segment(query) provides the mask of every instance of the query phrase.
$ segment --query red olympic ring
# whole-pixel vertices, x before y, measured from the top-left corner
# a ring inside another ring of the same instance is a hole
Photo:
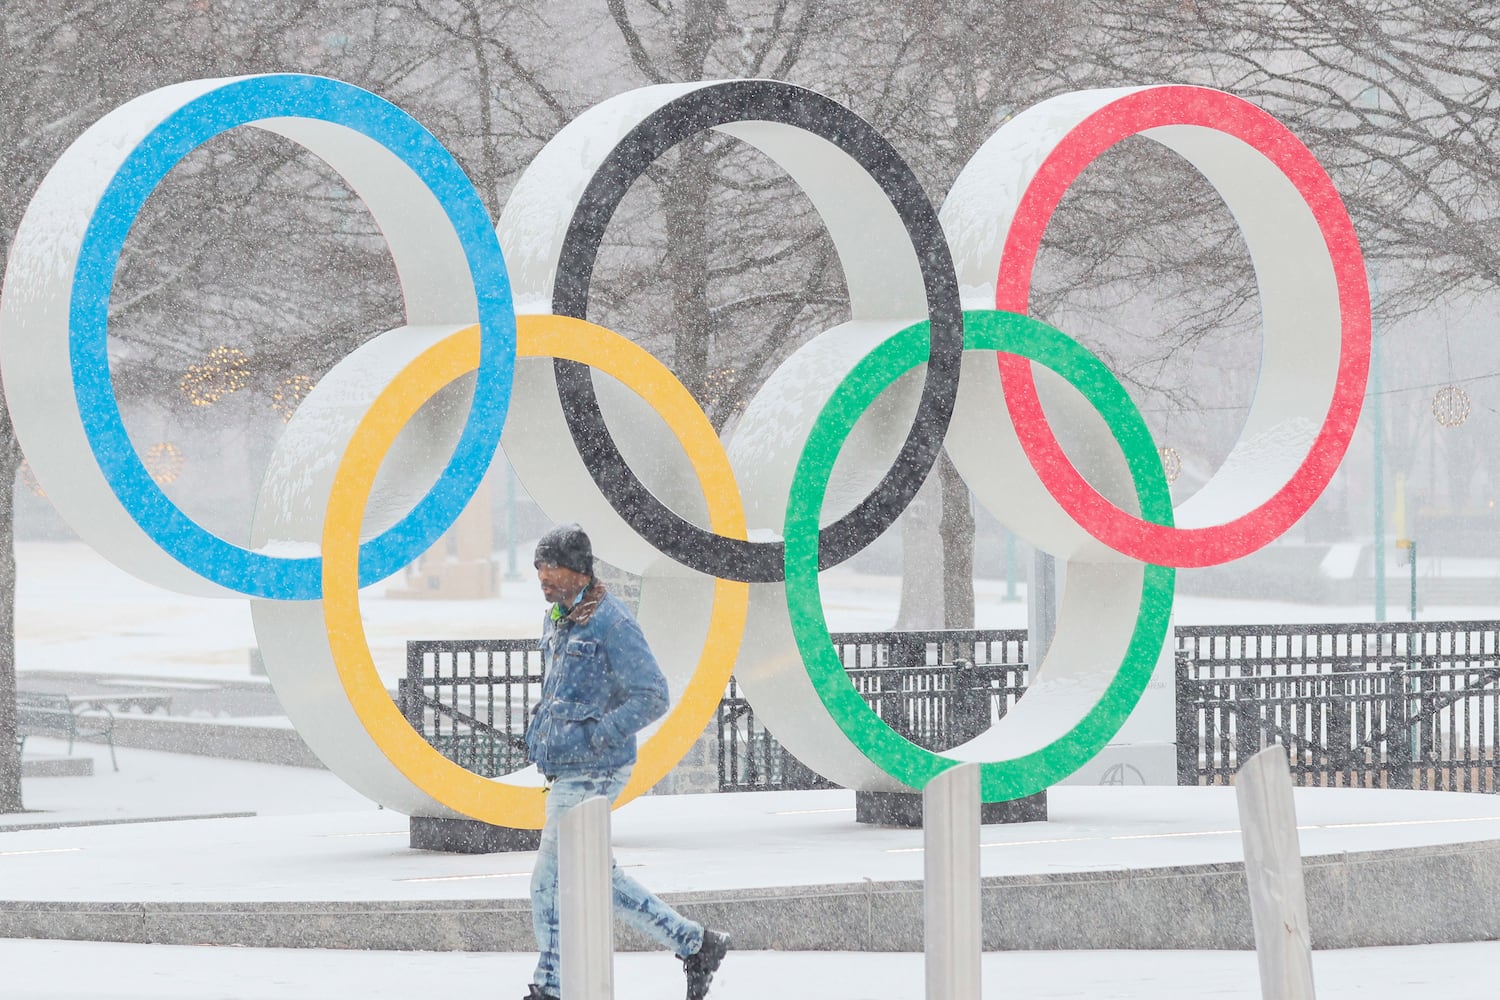
[[[1332,182],[1310,151],[1281,122],[1255,106],[1223,92],[1188,86],[1165,86],[1130,93],[1091,114],[1067,134],[1044,160],[1020,199],[1001,254],[995,297],[996,309],[1027,313],[1032,275],[1042,236],[1063,194],[1089,164],[1118,141],[1153,128],[1177,125],[1201,126],[1233,136],[1255,149],[1284,174],[1307,204],[1327,246],[1336,280],[1341,327],[1337,381],[1324,423],[1292,478],[1259,507],[1221,524],[1190,529],[1148,523],[1108,501],[1076,471],[1053,434],[1037,396],[1029,362],[1016,355],[1000,354],[998,364],[1008,410],[1027,456],[1051,495],[1084,529],[1112,549],[1145,562],[1174,567],[1213,566],[1253,552],[1281,534],[1306,512],[1330,480],[1349,444],[1358,419],[1369,367],[1371,326],[1370,301],[1362,254],[1350,218]]]

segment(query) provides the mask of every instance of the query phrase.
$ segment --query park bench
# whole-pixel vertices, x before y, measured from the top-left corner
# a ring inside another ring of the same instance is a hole
[[[108,708],[75,705],[67,695],[23,691],[17,693],[16,716],[17,731],[19,736],[47,735],[66,737],[70,756],[75,740],[102,738],[109,748],[113,769],[119,771],[113,741],[114,715]]]

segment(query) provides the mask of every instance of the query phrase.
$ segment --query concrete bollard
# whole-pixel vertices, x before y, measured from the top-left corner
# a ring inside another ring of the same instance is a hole
[[[980,810],[979,764],[965,763],[946,770],[929,781],[923,790],[924,844],[924,923],[926,1000],[980,1000],[982,935],[981,930],[979,850]]]
[[[1262,996],[1267,1000],[1314,1000],[1314,991],[1307,907],[1289,767],[1285,748],[1278,744],[1261,751],[1240,767],[1235,782],[1244,848],[1245,866],[1255,937]]]
[[[563,814],[559,828],[559,934],[561,994],[572,1000],[612,1000],[613,919],[612,874],[610,843],[610,800],[596,796],[580,803]]]

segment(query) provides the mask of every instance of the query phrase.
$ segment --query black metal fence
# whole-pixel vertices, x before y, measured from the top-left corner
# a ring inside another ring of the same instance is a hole
[[[407,642],[407,677],[398,681],[398,704],[409,723],[446,757],[484,777],[495,777],[523,768],[527,762],[522,735],[532,707],[541,692],[542,657],[538,638],[473,640],[420,640]]]
[[[1495,791],[1500,722],[1500,621],[1176,628],[1178,783],[1182,784],[1228,784],[1241,764],[1261,748],[1278,742],[1286,746],[1295,781],[1308,785]]]
[[[971,630],[962,632],[904,632],[840,633],[831,637],[856,687],[879,716],[897,731],[932,750],[948,749],[977,735],[1019,698],[1025,684],[1025,630]],[[398,700],[405,718],[441,753],[470,770],[490,778],[525,766],[523,729],[540,690],[543,669],[537,639],[486,640],[418,640],[407,643],[407,676],[398,683]],[[720,790],[832,787],[828,782],[800,763],[760,724],[732,677],[718,713]]]
[[[1500,621],[1269,626],[1177,626],[1175,634],[1178,778],[1180,784],[1228,784],[1243,761],[1272,742],[1286,745],[1295,780],[1310,785],[1496,791],[1500,776]],[[1025,630],[843,633],[831,637],[856,688],[886,724],[920,745],[940,751],[968,740],[1004,714],[1024,692],[1027,674]],[[405,717],[443,754],[481,775],[495,776],[524,767],[523,726],[541,689],[541,658],[536,639],[415,641],[408,643],[408,673],[397,693]],[[732,678],[718,713],[718,779],[721,790],[829,787],[828,782],[794,759],[762,725]]]
[[[877,715],[899,734],[930,750],[947,750],[979,735],[1020,697],[1026,682],[1026,630],[968,630],[956,631],[837,633],[830,636],[852,683]],[[758,721],[733,678],[719,710],[719,788],[724,791],[835,787],[794,758]]]

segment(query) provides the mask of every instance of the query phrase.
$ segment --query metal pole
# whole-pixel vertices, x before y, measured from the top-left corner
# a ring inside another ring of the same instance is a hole
[[[1400,676],[1405,690],[1410,695],[1421,688],[1421,678],[1412,671],[1422,664],[1417,653],[1418,637],[1416,631],[1407,632],[1405,670]],[[1414,539],[1402,537],[1395,544],[1406,551],[1408,559],[1410,586],[1409,610],[1411,623],[1417,622],[1417,578],[1416,565],[1417,545]],[[1419,763],[1422,759],[1421,750],[1421,725],[1410,725],[1409,751],[1411,764],[1410,780],[1405,784],[1414,786],[1417,780]],[[1412,720],[1418,719],[1420,708],[1420,697],[1401,702]]]
[[[926,1000],[981,1000],[981,925],[979,855],[980,805],[979,764],[964,763],[942,772],[928,782],[923,791],[924,855],[924,923]]]
[[[1027,660],[1033,670],[1042,663],[1056,630],[1057,612],[1057,571],[1054,557],[1039,549],[1034,554],[1032,574],[1028,586],[1028,627]]]
[[[1385,536],[1383,432],[1383,408],[1381,382],[1380,339],[1375,326],[1373,304],[1376,288],[1375,275],[1372,266],[1370,274],[1372,305],[1372,328],[1369,387],[1369,399],[1373,434],[1374,548],[1374,617],[1377,622],[1386,621]]]
[[[507,562],[506,579],[513,580],[519,579],[516,539],[517,527],[515,473],[507,461],[506,470],[506,522]]]
[[[560,821],[559,835],[560,986],[562,995],[572,1000],[612,1000],[612,868],[610,852],[610,800],[595,795],[567,811]]]
[[[1004,601],[1013,602],[1019,599],[1017,591],[1017,546],[1014,532],[1006,530],[1005,559],[1006,587]]]
[[[1413,622],[1417,621],[1417,543],[1411,539],[1409,550],[1410,582],[1410,620]]]
[[[1236,774],[1235,784],[1244,848],[1245,866],[1263,997],[1267,1000],[1313,1000],[1314,995],[1308,915],[1291,782],[1285,748],[1278,743],[1254,755]]]

